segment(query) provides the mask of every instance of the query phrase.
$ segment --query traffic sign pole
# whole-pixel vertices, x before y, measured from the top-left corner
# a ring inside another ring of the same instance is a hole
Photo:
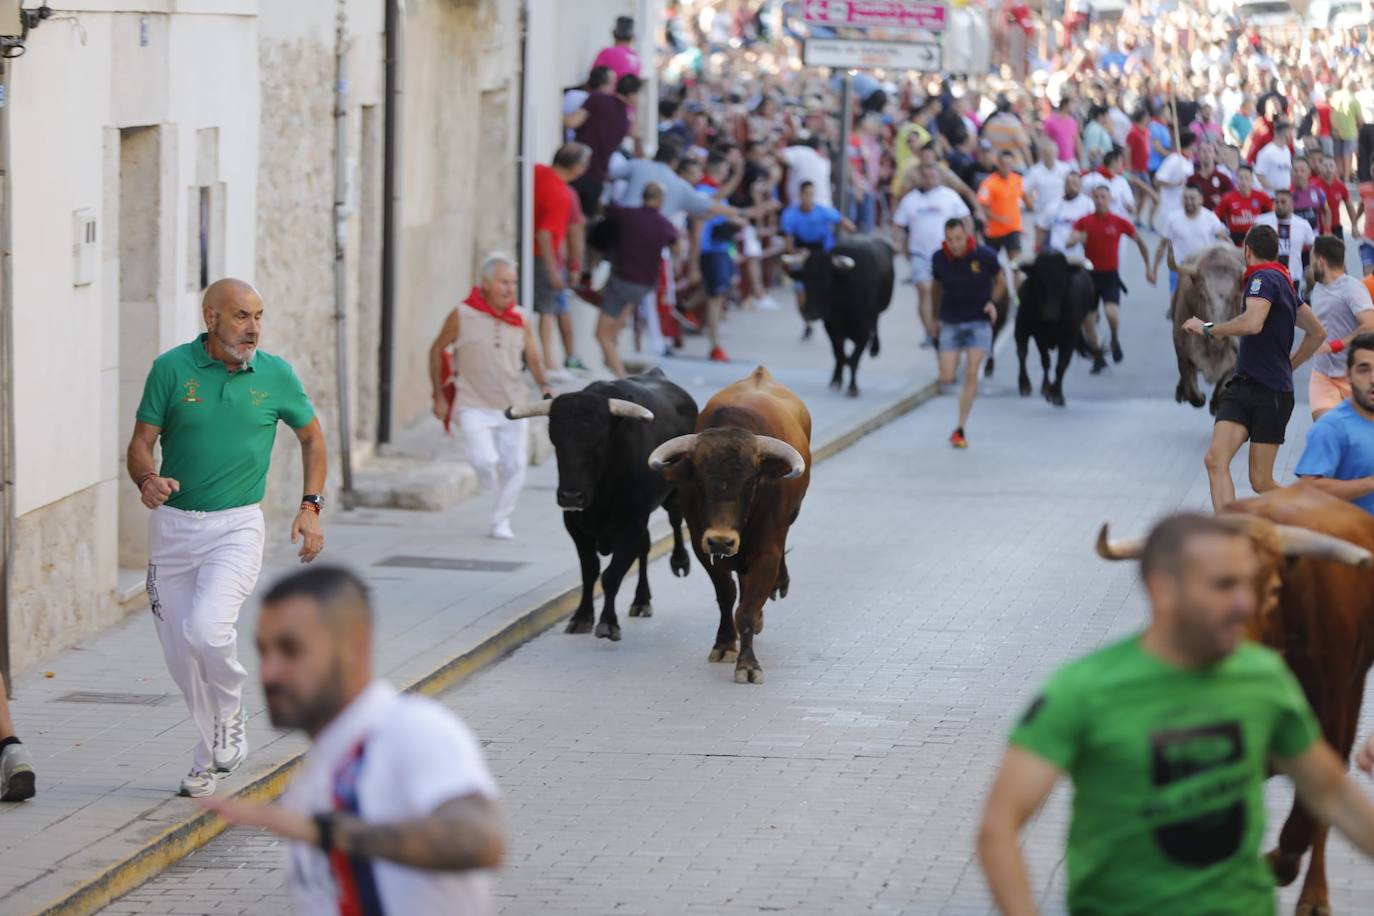
[[[844,216],[848,216],[847,197],[849,186],[849,156],[848,152],[852,118],[853,96],[853,84],[851,72],[844,70],[843,76],[840,117],[841,121],[840,142],[840,149],[837,163],[838,177],[835,183],[837,196],[836,209]]]

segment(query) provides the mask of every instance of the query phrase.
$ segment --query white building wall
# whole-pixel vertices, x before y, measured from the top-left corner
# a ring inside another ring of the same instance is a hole
[[[30,33],[26,54],[12,65],[10,100],[13,174],[16,476],[15,503],[18,527],[10,619],[12,664],[18,669],[117,619],[118,504],[137,498],[122,474],[123,452],[134,422],[121,405],[121,364],[119,272],[120,128],[151,126],[161,130],[161,271],[154,288],[159,321],[141,348],[139,375],[153,355],[190,338],[200,328],[199,291],[190,289],[190,187],[198,181],[201,128],[217,128],[218,182],[223,184],[223,217],[216,242],[218,264],[227,272],[251,275],[254,262],[258,131],[256,0],[83,0],[78,4],[53,3],[58,15]],[[88,285],[74,286],[73,214],[88,209],[97,217],[101,265]]]

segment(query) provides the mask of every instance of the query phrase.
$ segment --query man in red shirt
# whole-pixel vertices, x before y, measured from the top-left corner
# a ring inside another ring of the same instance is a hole
[[[1253,167],[1242,163],[1237,170],[1237,188],[1222,196],[1214,212],[1227,228],[1234,242],[1238,247],[1242,246],[1246,235],[1258,217],[1272,208],[1272,202],[1265,192],[1255,188]]]
[[[1158,208],[1158,197],[1154,191],[1149,171],[1150,145],[1149,129],[1150,117],[1147,110],[1143,107],[1136,111],[1132,117],[1132,126],[1127,134],[1126,143],[1129,159],[1128,179],[1135,192],[1137,221],[1142,225],[1150,225],[1154,209]],[[1153,203],[1153,209],[1147,214],[1146,203]]]
[[[1233,190],[1233,185],[1229,177],[1216,169],[1216,153],[1211,143],[1200,144],[1198,167],[1196,171],[1187,181],[1187,186],[1198,189],[1202,195],[1202,207],[1215,213],[1219,203],[1223,196]]]
[[[1336,159],[1330,155],[1321,155],[1318,159],[1318,175],[1310,181],[1325,193],[1330,215],[1329,224],[1322,227],[1322,233],[1334,235],[1338,238],[1344,239],[1341,211],[1342,205],[1350,217],[1353,229],[1355,224],[1356,210],[1347,185],[1338,175]]]
[[[1079,219],[1065,242],[1065,247],[1070,248],[1081,243],[1091,266],[1091,274],[1097,295],[1093,309],[1084,321],[1084,335],[1094,352],[1093,374],[1100,373],[1107,364],[1096,338],[1097,302],[1103,303],[1110,330],[1113,361],[1120,363],[1124,357],[1119,341],[1119,305],[1123,289],[1119,273],[1119,256],[1121,237],[1126,236],[1134,240],[1145,264],[1147,282],[1154,286],[1156,278],[1145,243],[1137,234],[1132,223],[1110,211],[1110,190],[1103,185],[1093,189],[1094,212]]]
[[[583,368],[575,354],[572,322],[567,310],[567,296],[560,296],[567,284],[564,268],[565,245],[578,203],[570,184],[586,173],[591,159],[591,150],[581,143],[571,142],[559,149],[550,167],[538,163],[534,169],[533,203],[535,238],[533,308],[539,319],[539,330],[547,372],[555,372],[559,368],[554,353],[554,331],[557,326],[562,338],[566,368]]]

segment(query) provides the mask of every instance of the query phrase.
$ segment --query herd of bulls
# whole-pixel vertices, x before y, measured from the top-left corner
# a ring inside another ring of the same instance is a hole
[[[650,548],[649,518],[661,506],[668,513],[674,541],[670,564],[675,576],[687,576],[691,564],[681,528],[685,518],[694,554],[711,579],[721,618],[709,661],[734,662],[736,683],[764,682],[752,639],[762,630],[764,603],[789,593],[786,542],[810,483],[811,418],[805,404],[761,367],[715,394],[702,409],[659,370],[619,381],[591,383],[584,390],[508,409],[508,418],[547,416],[558,468],[557,500],[581,561],[583,597],[566,630],[619,641],[621,632],[615,606],[621,581],[637,559],[640,574],[629,615],[647,617],[653,613],[647,571]],[[1302,484],[1236,503],[1226,517],[1251,536],[1264,565],[1258,587],[1262,603],[1251,636],[1281,652],[1309,698],[1327,739],[1347,760],[1354,744],[1366,674],[1374,664],[1374,518],[1359,508]],[[835,351],[834,388],[850,370],[850,395],[858,394],[854,378],[861,353],[878,349],[877,321],[892,295],[891,253],[883,241],[858,239],[830,253],[813,253],[804,258],[809,310],[824,321]],[[1045,367],[1042,394],[1055,405],[1063,405],[1063,378],[1072,353],[1082,346],[1082,320],[1092,306],[1092,286],[1085,270],[1052,252],[1025,265],[1015,326],[1023,396],[1031,392],[1024,364],[1029,341],[1036,340]],[[1190,315],[1221,321],[1238,311],[1240,260],[1220,245],[1181,265],[1179,287],[1170,308],[1180,372],[1178,399],[1201,407],[1206,400],[1196,387],[1197,372],[1217,387],[1234,366],[1234,348],[1176,331]],[[1328,912],[1324,851],[1327,832],[1296,801],[1269,860],[1284,885],[1298,878],[1304,853],[1313,851],[1301,897],[1316,912]],[[1142,543],[1111,540],[1104,527],[1097,547],[1102,557],[1117,560],[1138,557]],[[599,621],[594,617],[593,595],[599,577],[604,601]],[[1049,351],[1058,349],[1058,361],[1051,379]],[[599,556],[611,557],[603,571]]]
[[[785,558],[787,533],[798,515],[810,480],[811,416],[802,401],[760,366],[745,378],[722,389],[699,411],[691,396],[657,370],[619,381],[595,382],[578,392],[507,409],[509,419],[547,416],[559,474],[557,499],[580,559],[583,584],[581,601],[566,629],[570,634],[593,631],[593,591],[600,577],[604,604],[594,634],[617,642],[622,636],[615,605],[620,585],[632,562],[639,562],[639,580],[629,615],[648,617],[653,613],[647,570],[650,546],[649,517],[660,506],[668,512],[674,541],[670,564],[675,575],[686,576],[691,566],[680,528],[685,518],[693,551],[713,582],[721,619],[709,661],[735,663],[736,682],[763,683],[763,673],[752,640],[762,630],[764,602],[786,596],[790,583]],[[599,556],[611,557],[602,571]]]

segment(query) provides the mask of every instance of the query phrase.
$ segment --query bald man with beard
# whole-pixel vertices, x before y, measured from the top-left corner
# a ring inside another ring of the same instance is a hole
[[[304,496],[291,527],[291,542],[300,543],[299,560],[308,564],[324,549],[319,517],[327,469],[327,446],[321,426],[296,374],[286,361],[258,349],[264,310],[261,295],[247,282],[225,278],[207,288],[202,305],[206,333],[157,357],[147,378],[127,456],[127,470],[150,514],[147,593],[169,672],[179,687],[200,734],[193,751],[191,771],[180,783],[180,795],[198,797],[214,793],[218,778],[240,767],[249,750],[241,701],[246,672],[237,657],[237,619],[244,601],[255,587],[263,559],[264,523],[261,507],[278,420],[285,421],[300,441],[304,471]],[[161,466],[154,458],[154,444],[161,439]]]

